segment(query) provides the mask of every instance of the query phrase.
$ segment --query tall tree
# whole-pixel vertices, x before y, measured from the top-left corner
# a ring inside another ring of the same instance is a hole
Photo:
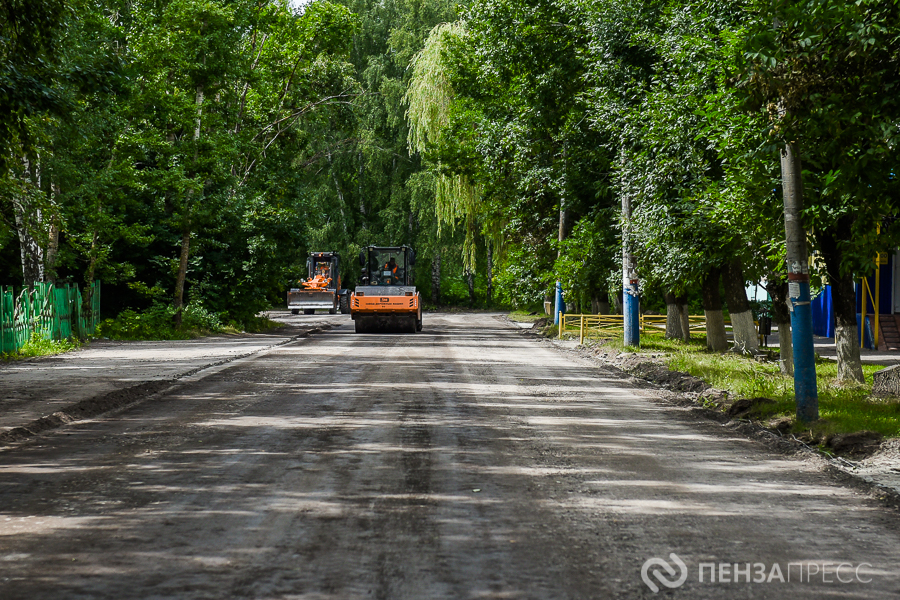
[[[900,75],[895,66],[900,54],[900,3],[869,0],[847,3],[830,0],[808,0],[797,2],[761,2],[754,5],[755,13],[742,44],[742,89],[747,91],[749,110],[766,111],[770,117],[772,135],[785,144],[792,144],[804,169],[805,225],[813,234],[825,261],[835,301],[836,339],[839,379],[862,381],[853,279],[872,270],[876,251],[897,245],[900,227],[889,225],[876,234],[882,221],[897,214],[898,182],[891,174],[897,163]]]

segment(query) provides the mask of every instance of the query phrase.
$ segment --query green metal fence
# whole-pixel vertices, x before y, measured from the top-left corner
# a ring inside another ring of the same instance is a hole
[[[94,333],[100,319],[100,281],[95,281],[87,290],[89,297],[86,303],[77,284],[36,283],[31,289],[25,288],[16,296],[12,287],[0,287],[0,353],[16,352],[35,334],[44,339],[57,341],[76,338],[83,339]]]

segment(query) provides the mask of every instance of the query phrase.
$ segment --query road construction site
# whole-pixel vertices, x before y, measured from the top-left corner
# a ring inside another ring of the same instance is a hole
[[[82,598],[381,598],[385,599],[476,598],[895,598],[900,590],[900,515],[892,496],[836,472],[814,454],[778,448],[711,419],[619,371],[513,326],[500,315],[483,313],[426,314],[421,333],[358,334],[347,315],[295,315],[272,314],[286,326],[270,335],[223,336],[179,342],[95,342],[75,353],[0,366],[0,599]]]

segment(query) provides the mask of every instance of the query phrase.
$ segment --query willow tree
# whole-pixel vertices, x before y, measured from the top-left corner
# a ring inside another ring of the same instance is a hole
[[[422,50],[415,55],[411,63],[412,75],[408,89],[403,98],[408,107],[406,114],[409,123],[408,146],[411,154],[418,153],[426,156],[428,150],[440,146],[447,141],[446,134],[450,128],[455,94],[443,58],[448,43],[453,39],[463,38],[466,34],[464,25],[460,22],[439,24],[430,32]],[[464,267],[469,274],[475,266],[475,237],[481,188],[464,173],[447,173],[439,161],[432,165],[435,178],[435,207],[439,236],[443,226],[453,227],[461,220],[465,225],[465,238],[463,256]]]

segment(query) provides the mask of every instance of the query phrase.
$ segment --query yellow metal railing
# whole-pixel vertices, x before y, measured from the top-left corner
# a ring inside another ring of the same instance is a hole
[[[875,258],[875,286],[874,297],[870,286],[866,277],[861,277],[861,282],[860,295],[862,296],[861,303],[861,311],[859,328],[860,330],[860,348],[864,348],[865,334],[865,327],[867,307],[867,295],[872,304],[874,313],[873,340],[874,349],[877,350],[879,341],[880,289],[880,267],[888,263],[887,253],[877,252]],[[876,230],[880,235],[880,224]]]
[[[579,330],[579,343],[582,343],[586,333],[624,329],[624,315],[565,314],[559,313],[559,337],[562,338],[564,331]],[[666,315],[642,315],[640,317],[640,332],[655,331],[666,331]],[[706,324],[706,319],[704,315],[688,315],[689,331],[705,330]],[[726,328],[731,326],[730,320],[726,318],[725,322]]]
[[[666,330],[667,315],[640,315],[640,328],[642,332],[648,329],[658,329],[664,331]],[[705,330],[706,323],[706,319],[704,315],[688,315],[689,330],[696,331],[701,330]],[[614,316],[621,321],[622,317],[618,315]],[[726,319],[726,326],[731,323]]]
[[[866,278],[861,278],[861,294],[862,298],[861,302],[860,329],[860,348],[864,348],[865,334],[865,329],[867,306],[867,297],[872,303],[874,311],[873,342],[874,347],[877,351],[879,338],[879,311],[878,293],[873,297],[872,291]],[[876,292],[880,286],[879,274],[880,269],[876,271]]]

